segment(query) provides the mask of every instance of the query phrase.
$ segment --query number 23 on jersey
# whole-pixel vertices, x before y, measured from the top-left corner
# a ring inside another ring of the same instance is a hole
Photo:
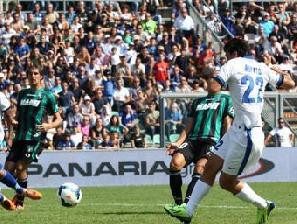
[[[259,76],[255,77],[250,76],[248,75],[244,75],[241,79],[241,85],[247,85],[247,88],[244,93],[242,97],[242,103],[261,103],[263,100],[263,78]],[[254,93],[255,91],[255,94],[251,94],[254,96],[256,96],[257,97],[252,97],[250,93]]]

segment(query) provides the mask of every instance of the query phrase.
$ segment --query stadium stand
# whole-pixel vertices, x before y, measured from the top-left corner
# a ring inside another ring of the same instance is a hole
[[[201,68],[206,64],[212,64],[219,69],[225,62],[223,47],[225,41],[232,36],[244,37],[250,44],[252,56],[272,66],[276,65],[295,76],[297,69],[297,2],[291,1],[195,0],[186,2],[182,0],[104,1],[43,1],[34,3],[28,0],[11,1],[0,7],[0,69],[0,88],[15,106],[19,90],[29,86],[26,72],[32,64],[42,67],[44,78],[44,86],[55,94],[64,120],[63,125],[59,130],[53,130],[47,135],[48,149],[67,149],[73,145],[80,145],[82,149],[106,147],[132,147],[131,141],[135,131],[135,126],[139,127],[147,146],[157,147],[161,141],[159,129],[161,119],[158,113],[159,97],[161,93],[187,93],[204,92],[206,82],[200,76]],[[273,127],[277,118],[282,115],[296,135],[297,125],[296,100],[288,93],[283,93],[282,101],[277,104],[279,113],[275,113],[273,118],[264,115],[265,122]],[[186,117],[189,100],[171,98],[166,100],[165,110],[174,105],[178,105],[182,118]],[[178,135],[177,130],[167,130],[168,141],[176,139]],[[118,117],[118,125],[110,127],[111,117]],[[156,103],[157,112],[151,113],[149,105]],[[153,120],[154,129],[145,121],[148,116]],[[268,86],[266,91],[282,94],[281,90],[273,90]],[[5,148],[6,142],[2,139],[0,146]],[[174,124],[167,128],[176,128]]]

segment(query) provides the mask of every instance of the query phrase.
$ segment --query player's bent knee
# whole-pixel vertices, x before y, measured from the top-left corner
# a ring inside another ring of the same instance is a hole
[[[204,170],[205,170],[205,166],[203,165],[199,165],[195,167],[195,173],[202,174],[203,174]]]
[[[222,175],[221,176],[219,181],[220,185],[221,188],[230,192],[234,192],[235,184],[236,186],[236,181],[231,178],[227,178]]]
[[[170,164],[170,168],[174,170],[181,170],[186,164],[186,162],[183,156],[175,156],[177,157],[173,157],[171,162]]]

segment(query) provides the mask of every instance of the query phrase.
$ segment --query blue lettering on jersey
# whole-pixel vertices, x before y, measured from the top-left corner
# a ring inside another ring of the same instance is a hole
[[[246,73],[253,73],[257,75],[262,76],[262,70],[260,68],[251,66],[252,65],[246,64],[245,63],[245,67],[244,69]]]
[[[248,85],[246,90],[243,95],[242,99],[242,103],[259,103],[263,102],[263,89],[262,91],[263,85],[263,78],[259,76],[258,75],[255,79],[255,81],[253,77],[248,75],[244,75],[241,79],[241,84],[244,85]],[[251,97],[249,96],[252,91],[253,91],[256,90],[257,92],[257,98]]]

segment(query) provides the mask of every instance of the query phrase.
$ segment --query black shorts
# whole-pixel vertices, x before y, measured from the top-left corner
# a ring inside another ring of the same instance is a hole
[[[40,154],[41,154],[43,148],[42,145],[40,141],[28,140],[15,140],[13,143],[12,147],[7,156],[6,161],[11,161],[15,162],[20,161],[25,161],[29,163],[33,162],[37,162]]]
[[[186,165],[185,167],[189,165],[190,163],[194,163],[194,164],[200,159],[207,156],[205,155],[210,151],[211,147],[215,144],[211,143],[210,143],[199,141],[188,140],[181,145],[178,150],[175,151],[174,154],[176,153],[180,153],[183,155],[184,155],[186,161]]]

